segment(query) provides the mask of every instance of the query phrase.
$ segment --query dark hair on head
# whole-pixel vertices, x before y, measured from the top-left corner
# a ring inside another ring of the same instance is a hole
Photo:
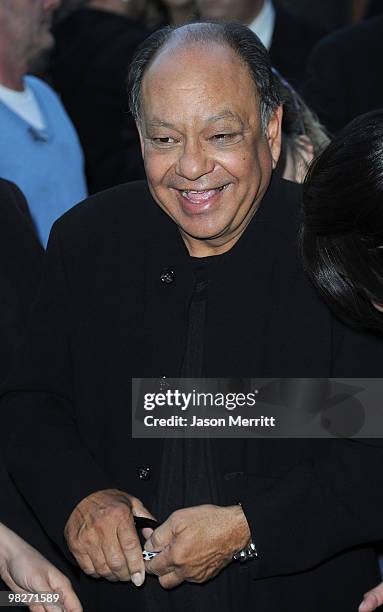
[[[357,118],[339,133],[311,167],[305,181],[303,200],[303,222],[301,239],[305,268],[314,283],[340,318],[353,326],[383,332],[383,315],[376,310],[371,302],[383,304],[383,109]]]
[[[272,73],[270,61],[267,51],[258,38],[249,28],[238,23],[222,22],[197,22],[177,27],[167,26],[155,32],[144,41],[137,49],[131,64],[129,74],[129,104],[131,112],[136,121],[139,122],[141,117],[141,89],[142,81],[146,71],[158,52],[170,41],[179,41],[186,44],[197,44],[208,45],[212,43],[217,43],[232,48],[249,71],[255,84],[260,99],[262,123],[265,130],[274,111],[281,104],[277,79]]]

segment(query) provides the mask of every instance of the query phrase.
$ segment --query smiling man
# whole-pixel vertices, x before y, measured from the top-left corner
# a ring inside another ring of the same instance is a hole
[[[139,100],[134,100],[134,109],[139,129],[150,190],[156,202],[177,224],[190,255],[197,257],[221,254],[230,249],[240,237],[254,215],[269,184],[272,168],[278,159],[280,150],[280,125],[282,112],[275,84],[270,77],[264,88],[271,101],[261,101],[251,74],[241,58],[228,46],[207,41],[202,47],[192,43],[193,29],[190,29],[191,44],[180,49],[178,35],[152,60],[142,84],[142,109]],[[176,87],[168,88],[171,82],[175,83]]]
[[[281,105],[267,53],[251,30],[237,24],[200,23],[156,32],[140,47],[131,69],[131,107],[140,135],[148,181],[120,186],[95,196],[75,208],[55,225],[48,249],[44,280],[28,334],[2,403],[12,431],[7,455],[10,474],[51,537],[83,569],[82,600],[91,612],[125,612],[127,608],[166,612],[177,610],[230,612],[251,606],[259,612],[342,611],[355,610],[364,592],[378,582],[378,568],[371,542],[381,537],[382,488],[374,486],[376,467],[382,459],[381,445],[335,440],[136,440],[131,437],[131,377],[380,377],[383,353],[382,342],[350,331],[336,321],[305,278],[297,252],[299,187],[272,176],[280,151]],[[133,516],[156,517],[163,524],[154,531],[145,529],[146,549],[159,554],[145,564]],[[237,562],[238,555],[248,560],[242,567]]]

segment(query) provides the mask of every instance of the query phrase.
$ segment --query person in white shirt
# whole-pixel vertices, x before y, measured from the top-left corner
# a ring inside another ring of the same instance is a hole
[[[35,66],[39,57],[50,50],[54,42],[50,29],[53,12],[60,4],[59,0],[3,0],[0,4],[0,134],[0,176],[17,184],[25,194],[40,241],[45,247],[53,222],[61,215],[87,195],[83,155],[76,132],[58,97],[50,87],[40,80],[27,74],[31,65]]]
[[[208,19],[228,21],[237,21],[249,27],[260,39],[263,44],[269,51],[273,66],[295,87],[299,87],[304,78],[306,59],[313,46],[325,33],[322,29],[288,12],[283,8],[269,0],[196,0],[197,8],[201,19]]]

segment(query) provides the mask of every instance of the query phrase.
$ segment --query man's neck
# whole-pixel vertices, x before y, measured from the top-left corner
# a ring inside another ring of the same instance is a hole
[[[6,52],[2,53],[0,48],[0,84],[10,89],[17,91],[23,91],[24,87],[23,78],[27,70],[25,63],[16,58],[7,56]]]
[[[181,230],[181,235],[190,256],[197,258],[209,257],[223,254],[230,250],[239,239],[243,232],[238,233],[238,235],[226,242],[222,242],[214,240],[199,240],[192,238],[183,232]]]
[[[22,74],[16,76],[15,74],[4,72],[0,69],[0,84],[9,89],[20,92],[24,90],[24,83]]]
[[[181,235],[190,256],[199,258],[212,256],[221,255],[231,250],[232,248],[238,241],[246,230],[250,222],[257,211],[265,191],[264,189],[258,202],[257,205],[251,208],[245,218],[237,229],[228,235],[223,234],[223,235],[209,239],[198,239],[189,235],[180,229]]]

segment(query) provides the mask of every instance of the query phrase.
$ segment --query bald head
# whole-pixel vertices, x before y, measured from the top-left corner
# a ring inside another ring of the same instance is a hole
[[[140,122],[142,107],[141,102],[142,82],[147,71],[158,56],[166,54],[170,57],[181,57],[182,53],[187,49],[203,50],[206,55],[213,54],[217,45],[231,50],[232,54],[226,54],[227,62],[231,61],[233,52],[248,72],[256,88],[259,100],[262,122],[265,128],[272,113],[280,104],[279,88],[271,69],[270,59],[266,50],[256,35],[246,27],[236,23],[197,22],[176,28],[167,27],[160,30],[151,35],[138,49],[131,65],[129,81],[130,85],[130,109],[137,122]],[[193,54],[189,53],[188,62],[193,61]]]

